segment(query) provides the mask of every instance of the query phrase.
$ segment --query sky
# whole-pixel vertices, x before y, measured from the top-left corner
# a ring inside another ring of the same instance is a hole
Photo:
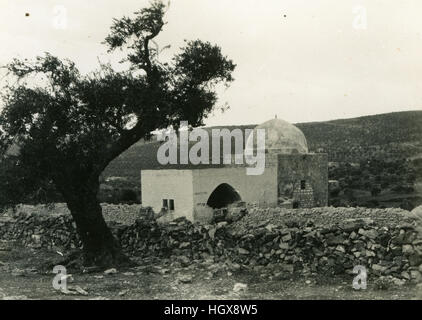
[[[229,103],[230,109],[222,113],[217,111],[204,122],[208,125],[250,124],[263,122],[276,116],[293,123],[300,122],[321,121],[390,112],[422,109],[422,0],[373,0],[367,1],[341,0],[172,0],[166,16],[167,25],[156,41],[160,48],[170,44],[171,48],[162,52],[162,58],[167,59],[181,48],[185,40],[199,39],[217,44],[222,47],[222,51],[237,64],[234,74],[235,80],[228,89],[219,89],[219,104]],[[0,0],[0,66],[5,64],[15,57],[31,59],[45,52],[75,61],[79,69],[86,74],[98,67],[98,61],[109,62],[118,69],[118,56],[107,54],[105,46],[101,44],[108,33],[113,18],[129,15],[148,4],[145,0],[60,0]]]

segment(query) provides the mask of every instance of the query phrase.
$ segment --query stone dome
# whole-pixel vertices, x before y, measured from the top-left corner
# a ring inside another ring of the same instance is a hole
[[[300,129],[286,121],[276,118],[265,122],[255,127],[253,131],[253,135],[249,136],[246,145],[247,149],[253,146],[253,150],[256,150],[257,146],[257,129],[265,129],[265,148],[267,152],[290,154],[304,154],[308,153],[307,141],[304,134]]]

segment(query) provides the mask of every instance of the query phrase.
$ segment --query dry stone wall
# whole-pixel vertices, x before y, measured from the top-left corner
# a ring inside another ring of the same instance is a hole
[[[151,209],[144,208],[138,212],[136,221],[130,226],[110,221],[111,229],[127,253],[146,257],[150,256],[174,259],[187,266],[193,259],[212,259],[216,262],[229,262],[237,268],[267,268],[276,269],[281,274],[352,274],[354,266],[360,265],[366,267],[369,275],[380,277],[388,276],[400,281],[422,281],[422,240],[418,230],[418,222],[406,210],[396,209],[335,208],[290,209],[247,207],[237,207],[227,210],[226,216],[217,223],[205,225],[193,224],[184,218],[179,218],[171,222],[163,224],[157,222]],[[70,215],[62,214],[50,215],[30,214],[22,212],[13,217],[3,218],[0,222],[0,238],[19,241],[29,246],[66,249],[81,246]]]
[[[134,204],[131,205],[127,204],[112,204],[102,203],[103,214],[105,221],[112,221],[128,225],[133,224],[139,216],[139,211],[142,205]],[[65,203],[55,203],[48,205],[28,205],[22,204],[17,206],[13,209],[10,209],[3,213],[9,216],[16,217],[22,214],[29,215],[46,216],[71,215]]]
[[[315,207],[315,205],[313,193],[313,189],[310,183],[305,181],[305,185],[303,189],[301,187],[299,182],[297,185],[296,190],[294,190],[293,195],[293,201],[297,201],[299,206],[297,207],[302,208],[311,208]]]
[[[279,197],[287,196],[283,192],[293,186],[295,190],[300,184],[301,180],[305,181],[307,185],[310,185],[312,189],[312,201],[306,200],[311,203],[304,203],[303,206],[318,207],[325,207],[328,203],[328,165],[327,154],[312,154],[296,155],[278,154],[278,181]]]

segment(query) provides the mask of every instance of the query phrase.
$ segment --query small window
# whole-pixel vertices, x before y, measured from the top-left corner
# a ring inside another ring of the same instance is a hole
[[[174,199],[170,199],[169,202],[169,209],[170,211],[174,211],[175,209],[174,203]]]
[[[168,200],[167,199],[163,199],[163,202],[162,207],[167,210],[168,210]]]
[[[300,187],[302,190],[306,189],[306,181],[305,180],[301,180],[300,183]]]

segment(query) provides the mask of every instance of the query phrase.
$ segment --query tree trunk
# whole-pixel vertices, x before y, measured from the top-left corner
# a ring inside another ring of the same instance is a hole
[[[91,185],[88,184],[84,185],[80,185],[76,188],[72,188],[72,191],[67,193],[65,197],[67,202],[68,207],[76,224],[78,233],[82,242],[83,248],[83,258],[85,266],[90,266],[109,267],[129,264],[130,260],[123,254],[122,249],[118,241],[114,238],[103,217],[102,213],[102,209],[96,197],[98,189],[98,184]]]

